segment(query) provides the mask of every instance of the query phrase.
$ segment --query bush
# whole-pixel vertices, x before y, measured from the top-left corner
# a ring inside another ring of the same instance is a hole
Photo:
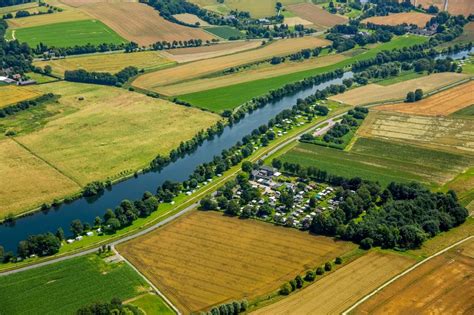
[[[285,283],[280,289],[279,294],[282,295],[288,295],[292,292],[292,288],[290,284],[289,283]]]
[[[324,267],[325,271],[330,271],[332,270],[332,266],[330,262],[326,262]]]
[[[306,280],[304,281],[310,282],[314,281],[316,275],[315,272],[310,270],[311,271],[307,271],[307,272],[304,279]]]
[[[322,267],[318,267],[316,270],[316,275],[323,275],[324,273],[324,269]]]
[[[335,264],[342,264],[343,261],[341,257],[336,257],[335,262]]]
[[[360,247],[365,250],[368,250],[372,248],[373,244],[373,239],[371,238],[367,238],[363,239],[360,243]]]

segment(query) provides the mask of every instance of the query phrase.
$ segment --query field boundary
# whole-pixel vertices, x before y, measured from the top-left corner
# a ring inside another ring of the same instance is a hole
[[[112,246],[112,248],[113,252],[129,265],[139,276],[143,278],[160,297],[174,310],[176,314],[181,315],[183,314],[175,307],[175,306],[158,288],[144,275],[129,261],[116,250],[115,246]]]
[[[474,236],[470,236],[463,239],[453,244],[434,254],[428,257],[422,261],[414,265],[388,281],[358,301],[348,309],[341,314],[343,315],[348,315],[360,305],[379,292],[397,280],[419,267],[429,261],[443,254],[449,250],[473,238]]]

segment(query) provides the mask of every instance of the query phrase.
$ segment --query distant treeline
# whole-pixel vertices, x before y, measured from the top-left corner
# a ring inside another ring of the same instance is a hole
[[[0,69],[7,69],[11,68],[13,73],[17,73],[22,74],[31,70],[32,68],[32,61],[33,59],[32,52],[29,46],[25,43],[20,44],[17,40],[11,41],[6,41],[5,36],[8,25],[3,19],[0,19]]]
[[[31,100],[22,101],[15,104],[0,109],[0,118],[3,118],[8,116],[13,115],[18,112],[28,109],[28,108],[37,106],[42,104],[55,98],[58,98],[52,93],[48,93]]]
[[[26,3],[35,2],[35,0],[0,0],[0,7],[12,6],[15,5],[22,4]]]
[[[131,78],[137,75],[139,72],[138,68],[131,66],[125,68],[116,74],[112,74],[107,72],[89,72],[85,70],[81,69],[77,70],[66,70],[63,78],[67,81],[76,82],[97,84],[104,85],[116,86],[120,86],[127,82]]]

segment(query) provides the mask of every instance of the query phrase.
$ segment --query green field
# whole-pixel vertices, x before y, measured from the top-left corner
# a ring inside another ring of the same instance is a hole
[[[474,118],[474,105],[469,105],[471,106],[462,109],[450,115],[451,117],[460,118]]]
[[[73,314],[81,307],[96,302],[107,302],[116,297],[123,300],[132,298],[150,289],[145,281],[131,268],[123,262],[117,263],[106,263],[94,254],[57,263],[0,278],[0,313],[12,315],[19,314]]]
[[[144,311],[146,315],[172,315],[176,313],[157,295],[153,294],[146,294],[129,303],[139,308]]]
[[[301,143],[279,158],[284,162],[296,163],[306,166],[313,166],[325,170],[331,174],[349,178],[358,176],[369,180],[378,181],[385,186],[392,181],[401,182],[420,181],[426,184],[435,186],[458,173],[460,169],[467,166],[469,162],[469,158],[462,155],[429,149],[406,144],[399,144],[382,140],[363,138],[358,138],[349,152],[310,144]]]
[[[206,31],[213,34],[217,36],[229,40],[227,39],[234,38],[242,38],[243,34],[238,30],[234,28],[226,26],[221,26],[217,27],[211,27],[205,28]]]
[[[289,83],[304,79],[304,78],[346,67],[357,61],[371,58],[381,51],[410,46],[425,42],[428,38],[410,35],[396,38],[390,42],[379,45],[361,54],[334,64],[327,66],[276,77],[264,79],[203,91],[178,96],[179,99],[187,102],[199,107],[218,112],[227,109],[232,109],[248,101],[254,97],[264,94],[270,90],[279,88]]]
[[[22,42],[27,42],[32,48],[41,43],[51,46],[60,47],[69,47],[77,45],[85,45],[89,43],[94,45],[98,45],[104,43],[109,43],[118,44],[127,42],[112,30],[100,21],[94,20],[77,21],[58,23],[32,27],[15,29],[15,38]],[[11,37],[11,29],[10,34]]]

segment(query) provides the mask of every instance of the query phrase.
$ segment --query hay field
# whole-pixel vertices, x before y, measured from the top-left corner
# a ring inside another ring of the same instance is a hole
[[[329,41],[313,37],[305,37],[301,38],[279,40],[274,42],[259,49],[226,56],[198,61],[192,63],[181,65],[172,69],[166,69],[143,75],[137,78],[133,83],[134,86],[145,89],[153,89],[159,91],[158,87],[196,78],[237,66],[254,62],[255,61],[266,59],[278,55],[285,55],[307,48],[314,48],[318,46],[325,46],[329,44]]]
[[[441,11],[445,9],[447,3],[447,11],[454,15],[465,15],[466,17],[470,14],[474,14],[474,2],[471,0],[416,0],[412,0],[412,4],[414,2],[417,7],[420,3],[424,8],[428,8],[431,4],[437,6]]]
[[[28,2],[30,3],[26,3],[15,5],[3,7],[0,7],[0,15],[3,15],[7,13],[13,13],[22,10],[27,10],[37,8],[39,7],[37,2]]]
[[[21,101],[27,100],[38,97],[43,94],[36,89],[31,87],[21,87],[13,85],[0,86],[0,108],[17,103]]]
[[[314,24],[313,23],[302,18],[298,17],[285,17],[284,20],[283,24],[287,24],[289,26],[302,25],[306,26]]]
[[[144,52],[124,53],[102,54],[75,57],[75,56],[60,59],[41,61],[35,61],[33,64],[38,67],[44,68],[46,65],[50,65],[53,70],[53,74],[62,77],[66,70],[84,69],[88,71],[92,71],[116,73],[117,72],[128,66],[134,66],[140,69],[151,70],[174,64],[174,62],[165,57],[162,53],[155,51],[146,51]]]
[[[355,248],[353,244],[346,242],[338,242],[326,237],[310,235],[299,231],[252,220],[241,220],[237,218],[230,218],[216,212],[204,212],[198,211],[187,215],[152,233],[118,246],[118,250],[149,279],[184,313],[206,309],[210,306],[234,299],[245,298],[250,299],[277,289],[285,282],[306,270],[320,265]]]
[[[474,308],[474,240],[470,240],[452,250],[437,257],[422,265],[396,281],[368,300],[355,310],[353,314],[470,314]]]
[[[306,20],[311,22],[319,29],[325,29],[330,28],[338,24],[344,24],[348,22],[347,18],[343,16],[332,14],[323,9],[322,8],[311,3],[300,3],[302,4],[289,5],[288,10],[294,13],[298,16]]]
[[[387,105],[376,107],[377,110],[417,115],[436,116],[447,116],[462,109],[474,104],[474,81],[469,81],[469,82],[444,91],[433,95],[415,103],[403,103]]]
[[[103,180],[116,177],[121,172],[131,173],[145,166],[158,154],[166,154],[172,149],[178,146],[180,142],[191,138],[199,131],[210,126],[219,120],[219,116],[198,110],[176,105],[163,100],[154,99],[138,93],[129,92],[122,89],[103,86],[62,82],[57,82],[39,86],[43,92],[54,92],[61,95],[60,106],[66,106],[73,109],[66,115],[59,115],[48,121],[41,129],[15,138],[21,143],[39,156],[48,161],[69,177],[83,185],[95,180]],[[84,101],[79,101],[78,97],[83,97]]]
[[[375,289],[394,276],[401,272],[415,262],[407,257],[393,254],[374,252],[370,252],[345,266],[326,276],[315,283],[296,293],[273,304],[251,313],[255,315],[312,314],[340,314],[347,309],[361,298]]]
[[[208,59],[222,56],[236,53],[257,48],[261,46],[261,41],[257,40],[258,41],[238,41],[228,42],[206,46],[187,48],[180,48],[168,50],[161,52],[169,59],[179,63],[183,63],[195,61],[204,59]]]
[[[325,66],[331,65],[346,59],[343,55],[329,55],[323,57],[310,59],[297,62],[287,62],[276,65],[265,64],[265,65],[255,67],[236,73],[208,78],[204,78],[166,86],[159,88],[160,93],[167,95],[180,95],[192,93],[251,81],[275,77]]]
[[[177,14],[173,15],[173,17],[182,22],[193,25],[196,25],[196,23],[199,23],[199,26],[209,26],[210,24],[205,21],[201,19],[197,16],[193,14],[185,13],[181,14]]]
[[[50,202],[55,198],[63,197],[73,193],[80,189],[79,185],[52,167],[42,160],[35,156],[11,139],[0,140],[0,219],[10,213],[17,214],[21,212],[38,206],[45,202]]]
[[[459,119],[447,117],[439,117],[417,116],[402,114],[377,111],[378,112],[371,112],[358,131],[358,136],[372,138],[376,138],[394,140],[412,143],[429,147],[436,147],[451,152],[459,152],[465,154],[474,154],[474,125],[470,119]]]
[[[215,37],[198,28],[187,27],[170,22],[161,17],[158,12],[150,6],[140,3],[117,3],[113,4],[107,3],[97,3],[93,4],[87,4],[79,7],[88,14],[100,20],[120,35],[130,41],[133,41],[143,46],[147,46],[158,41],[188,40],[193,39],[211,40]]]
[[[425,27],[427,22],[434,16],[428,14],[417,12],[406,12],[404,13],[389,14],[388,16],[383,16],[371,17],[363,20],[362,23],[371,23],[379,25],[389,25],[394,26],[402,24],[414,24],[421,28]]]
[[[360,105],[380,103],[393,100],[404,100],[408,92],[421,88],[425,93],[430,92],[449,85],[463,80],[469,77],[469,75],[456,73],[446,72],[448,73],[438,73],[415,79],[405,81],[387,86],[383,86],[375,84],[371,84],[350,90],[344,93],[330,97],[330,99],[351,105]]]

